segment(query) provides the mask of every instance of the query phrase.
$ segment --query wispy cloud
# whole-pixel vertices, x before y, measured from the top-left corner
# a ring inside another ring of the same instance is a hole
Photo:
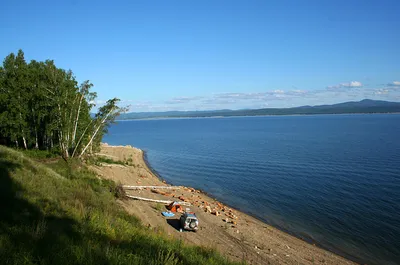
[[[362,87],[362,83],[358,81],[352,81],[348,83],[344,83],[340,84],[341,86],[346,87]]]
[[[307,91],[303,90],[295,89],[297,90],[289,90],[287,91],[280,89],[270,91],[253,93],[227,93],[215,94],[214,97],[216,99],[234,99],[238,101],[250,100],[253,101],[259,101],[272,100],[275,98],[280,98],[288,96],[299,96],[307,94]]]
[[[130,111],[136,112],[145,111],[193,110],[237,109],[247,108],[284,107],[290,107],[306,105],[313,105],[330,104],[354,100],[360,100],[366,98],[393,101],[400,101],[400,81],[394,81],[389,83],[385,83],[378,86],[366,85],[358,81],[350,81],[352,82],[343,83],[325,88],[309,90],[299,89],[297,86],[292,89],[273,89],[260,92],[229,92],[198,96],[186,96],[174,97],[168,100],[150,101],[121,100],[121,105],[130,105]],[[103,101],[99,100],[95,103],[102,103]]]
[[[385,95],[389,93],[389,90],[387,89],[376,89],[373,93],[376,95]]]
[[[361,87],[364,85],[361,82],[357,81],[349,81],[351,82],[341,83],[337,85],[330,86],[326,87],[329,89],[346,88],[356,88]]]
[[[194,96],[196,97],[175,97],[170,100],[169,100],[164,103],[169,104],[179,104],[186,103],[199,100],[203,98],[204,97],[198,96]]]
[[[400,86],[400,81],[394,81],[392,82],[387,84],[387,86]]]
[[[215,99],[227,99],[246,100],[257,100],[262,99],[269,94],[267,92],[263,92],[261,93],[224,93],[216,94],[212,97]]]

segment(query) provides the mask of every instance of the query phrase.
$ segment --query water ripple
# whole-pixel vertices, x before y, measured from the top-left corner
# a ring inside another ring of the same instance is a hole
[[[326,248],[355,258],[369,264],[400,264],[400,156],[400,115],[320,115],[322,116],[255,117],[216,119],[193,119],[140,121],[124,122],[110,127],[110,134],[103,139],[110,144],[129,144],[146,150],[149,162],[164,178],[175,184],[194,186],[210,193],[218,199],[245,211],[269,223],[307,240],[314,240]]]

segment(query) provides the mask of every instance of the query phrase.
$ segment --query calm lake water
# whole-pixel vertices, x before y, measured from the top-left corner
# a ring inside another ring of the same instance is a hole
[[[121,121],[111,127],[104,141],[113,145],[132,145],[146,151],[149,163],[162,177],[172,184],[190,186],[204,190],[219,200],[277,227],[340,254],[368,264],[400,264],[400,115],[386,115],[335,115],[244,117]]]

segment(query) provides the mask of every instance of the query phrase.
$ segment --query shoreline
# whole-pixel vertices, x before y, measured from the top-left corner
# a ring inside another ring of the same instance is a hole
[[[252,117],[283,117],[287,116],[291,117],[302,116],[325,116],[330,115],[328,116],[341,115],[400,115],[400,112],[387,112],[365,113],[359,113],[355,112],[357,113],[324,113],[316,114],[318,113],[310,114],[281,114],[253,115],[243,115],[221,116],[201,116],[187,117],[183,116],[169,117],[159,117],[145,118],[123,119],[117,119],[116,121],[120,122],[129,121],[153,120],[158,120],[181,119],[211,119],[229,118]]]
[[[332,264],[355,264],[354,262],[361,262],[356,258],[325,247],[317,242],[303,238],[291,232],[263,221],[242,210],[236,209],[227,204],[222,203],[206,192],[188,187],[182,187],[186,190],[191,190],[192,193],[183,193],[181,196],[189,199],[194,193],[206,205],[221,205],[233,212],[237,219],[232,219],[233,224],[227,226],[228,222],[223,222],[222,216],[214,215],[210,213],[204,213],[204,207],[195,203],[191,207],[198,214],[205,230],[200,230],[195,237],[184,233],[187,242],[216,248],[226,256],[240,261],[243,257],[256,264],[263,264],[267,261],[277,265],[283,262],[287,264],[326,264],[325,262]],[[133,185],[133,180],[136,180],[137,185],[142,185],[144,181],[152,185],[173,184],[167,182],[151,165],[147,158],[146,151],[130,146],[113,146],[106,144],[102,144],[102,153],[107,152],[112,156],[122,158],[131,152],[139,155],[136,161],[137,165],[143,164],[143,169],[150,175],[144,178],[142,168],[136,165],[137,177],[124,175],[120,177],[106,177],[126,185]],[[152,204],[132,200],[123,205],[127,211],[138,216],[142,221],[149,222],[150,226],[159,225],[168,231],[171,236],[182,238],[182,234],[170,229],[164,218],[159,217],[160,213],[149,213],[149,209],[155,208]],[[122,169],[116,167],[110,169],[109,173],[102,176],[117,175],[117,171]],[[139,214],[134,208],[140,206],[144,210]],[[212,230],[210,234],[206,236],[207,230]],[[240,251],[244,255],[237,255]],[[272,261],[281,261],[276,264]]]
[[[265,224],[273,227],[281,232],[286,233],[299,239],[303,241],[308,244],[313,245],[324,250],[331,252],[344,258],[357,263],[362,264],[365,262],[351,255],[337,249],[332,249],[323,245],[309,237],[303,237],[278,225],[274,225],[267,222],[256,216],[254,216],[250,213],[244,210],[238,209],[231,205],[225,202],[217,200],[213,195],[202,190],[197,188],[191,187],[187,187],[200,191],[201,194],[203,194],[211,199],[221,203],[235,210],[251,217]],[[178,184],[170,183],[165,179],[153,168],[147,158],[147,152],[141,149],[138,149],[142,151],[142,158],[148,170],[153,174],[161,181],[166,184],[173,186]]]

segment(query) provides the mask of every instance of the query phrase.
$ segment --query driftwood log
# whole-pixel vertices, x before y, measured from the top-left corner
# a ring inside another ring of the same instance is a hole
[[[160,200],[152,199],[141,197],[129,195],[126,195],[126,197],[133,199],[145,201],[152,202],[154,202],[166,204],[170,204],[174,201],[164,200]],[[181,205],[187,206],[191,206],[191,204],[187,202],[176,202],[179,203]]]
[[[135,186],[123,185],[122,188],[128,190],[137,190],[149,188],[150,189],[179,189],[182,187],[178,186]]]

